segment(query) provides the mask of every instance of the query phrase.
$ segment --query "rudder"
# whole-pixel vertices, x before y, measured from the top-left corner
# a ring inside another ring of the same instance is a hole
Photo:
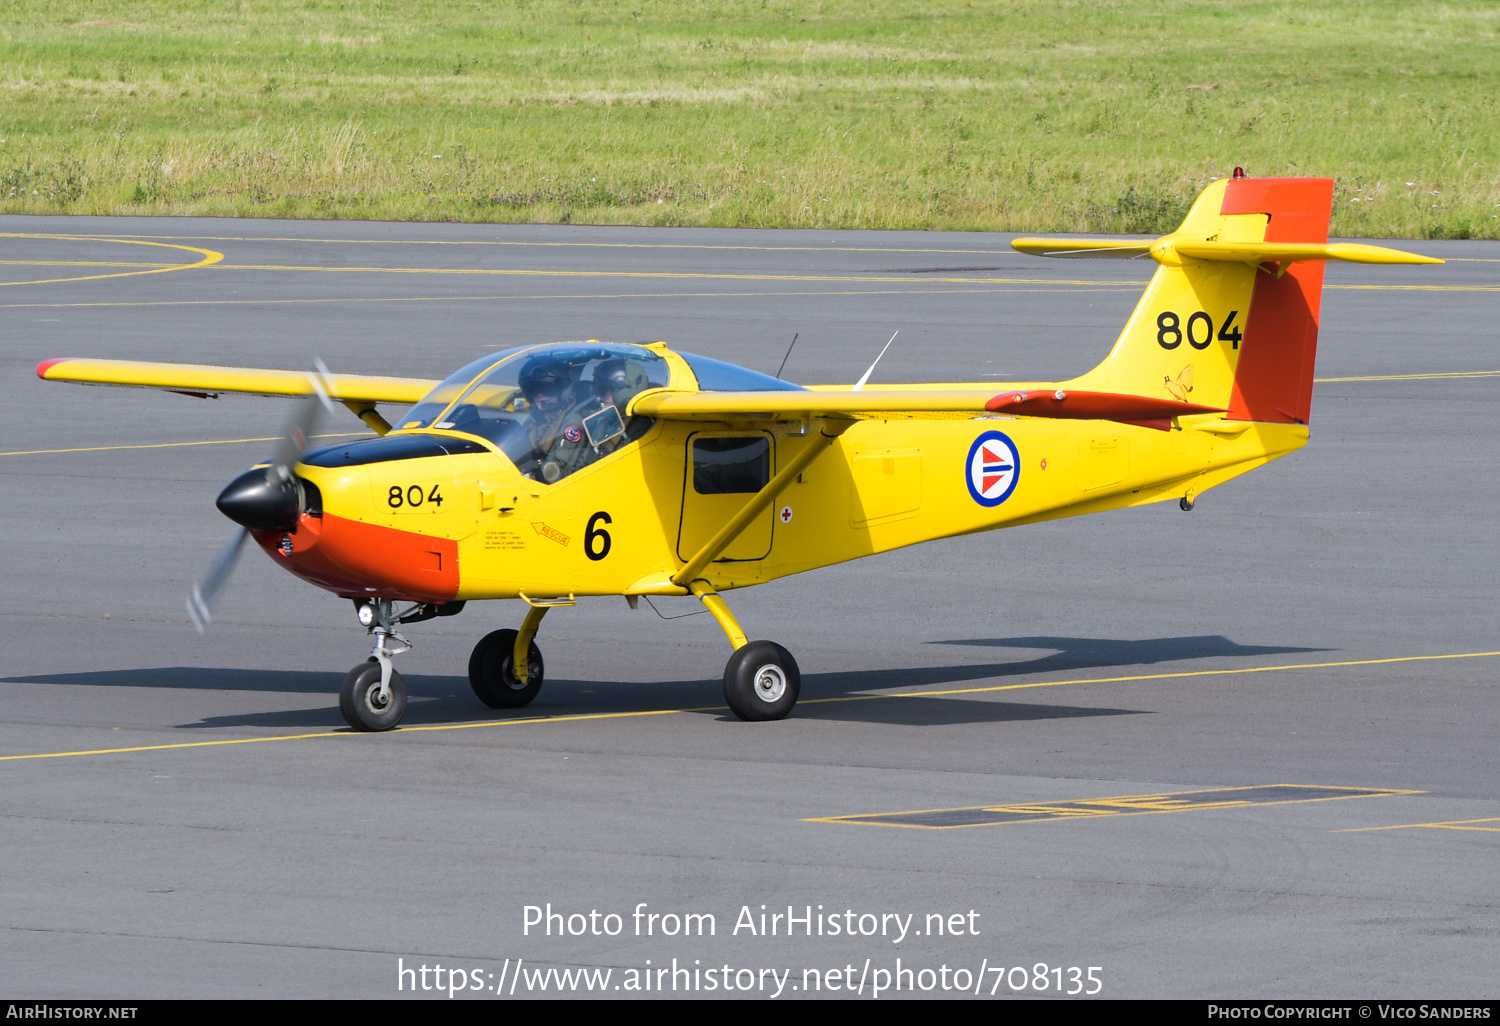
[[[1283,265],[1281,274],[1257,271],[1227,417],[1233,420],[1307,424],[1309,420],[1319,324],[1320,303],[1325,264],[1320,260]],[[1222,207],[1226,214],[1267,214],[1266,243],[1326,244],[1334,184],[1330,178],[1267,179],[1230,179]]]

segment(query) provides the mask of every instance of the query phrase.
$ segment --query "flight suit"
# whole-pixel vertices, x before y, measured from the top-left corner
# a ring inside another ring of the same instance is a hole
[[[604,406],[596,401],[591,401],[570,410],[560,423],[558,431],[542,462],[541,473],[542,479],[550,483],[561,479],[579,470],[618,448],[624,441],[624,435],[618,435],[596,447],[591,445],[583,422],[584,418],[600,411]]]
[[[524,424],[528,439],[532,445],[531,451],[518,462],[519,469],[527,476],[550,483],[561,478],[560,472],[549,478],[546,469],[553,449],[562,437],[569,414],[567,407],[560,403],[551,414],[544,414],[540,409],[533,407],[533,411]]]

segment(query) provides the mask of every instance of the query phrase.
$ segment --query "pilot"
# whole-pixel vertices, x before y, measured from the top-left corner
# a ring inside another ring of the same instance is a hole
[[[617,407],[623,420],[628,403],[636,395],[648,387],[649,383],[645,369],[637,361],[624,359],[612,359],[603,362],[596,368],[594,376],[594,391],[601,404],[608,403]]]
[[[636,361],[614,358],[599,363],[594,370],[592,395],[571,409],[563,420],[560,431],[542,464],[541,473],[544,480],[555,481],[582,468],[627,443],[625,411],[630,400],[650,385],[645,369]],[[607,410],[615,411],[618,419],[596,417]]]
[[[541,354],[531,358],[521,370],[518,383],[530,409],[530,414],[523,423],[533,449],[517,463],[523,473],[536,477],[537,464],[544,464],[561,434],[568,407],[564,399],[571,384],[571,374],[566,364],[555,356]]]

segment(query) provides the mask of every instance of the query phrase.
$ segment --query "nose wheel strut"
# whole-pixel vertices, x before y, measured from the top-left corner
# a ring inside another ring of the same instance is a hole
[[[345,677],[340,693],[340,710],[348,724],[356,731],[383,731],[393,729],[401,722],[407,707],[407,695],[404,681],[392,664],[392,658],[411,649],[411,642],[395,628],[406,617],[396,615],[391,600],[382,599],[357,604],[360,619],[375,640],[370,657],[353,668]]]

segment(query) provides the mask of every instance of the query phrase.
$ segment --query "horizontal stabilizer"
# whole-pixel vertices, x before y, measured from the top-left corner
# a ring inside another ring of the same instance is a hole
[[[1179,255],[1202,260],[1237,262],[1253,264],[1327,260],[1372,264],[1443,264],[1443,260],[1390,248],[1357,243],[1321,243],[1193,241],[1168,237],[1159,242],[1169,243]]]
[[[1391,248],[1359,243],[1317,243],[1242,241],[1224,241],[1175,233],[1152,241],[1133,241],[1113,239],[1074,239],[1018,238],[1011,243],[1015,250],[1031,255],[1062,258],[1111,259],[1134,259],[1147,255],[1163,265],[1176,266],[1185,257],[1196,260],[1244,263],[1254,266],[1273,264],[1282,268],[1296,262],[1331,260],[1367,264],[1443,264],[1443,260]]]
[[[1029,390],[1003,393],[989,400],[984,406],[989,412],[1014,415],[1058,419],[1107,420],[1165,430],[1170,430],[1172,418],[1191,414],[1224,413],[1223,409],[1189,403],[1172,399],[1102,392],[1050,390]]]
[[[228,393],[274,396],[303,396],[315,393],[308,372],[138,361],[66,358],[43,361],[36,370],[42,380],[92,384],[156,388],[193,395],[212,396]],[[325,379],[332,400],[357,403],[416,403],[440,382],[435,380],[331,373]]]
[[[1012,247],[1017,251],[1031,255],[1059,258],[1088,259],[1135,259],[1149,255],[1153,240],[1133,241],[1114,239],[1065,239],[1028,237],[1013,240]]]

